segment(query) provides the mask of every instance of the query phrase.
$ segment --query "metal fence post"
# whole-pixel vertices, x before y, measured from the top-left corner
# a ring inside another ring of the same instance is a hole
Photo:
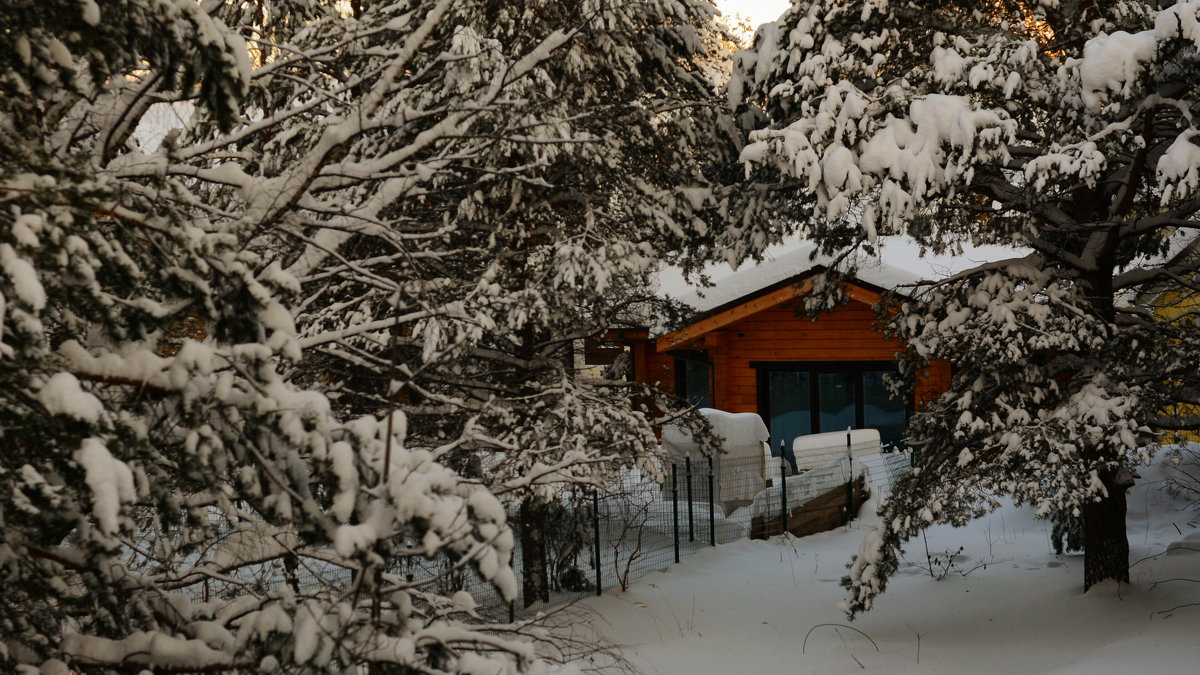
[[[672,463],[671,479],[672,483],[673,536],[674,546],[674,559],[675,563],[680,563],[680,526],[678,478],[678,464]]]
[[[693,474],[692,470],[691,457],[685,457],[686,481],[686,489],[688,518],[689,542],[695,542],[693,497],[692,480]]]
[[[786,470],[787,462],[786,458],[781,458],[780,471],[781,514],[781,517],[783,533],[787,533],[789,529],[789,515],[787,505]]]
[[[599,596],[602,592],[602,576],[601,553],[600,530],[599,503],[598,488],[593,490],[593,522],[594,548],[596,560],[595,572],[596,578],[596,595]]]
[[[714,462],[712,457],[708,457],[708,509],[710,542],[712,546],[716,546],[715,523],[715,501],[714,478]]]
[[[847,503],[846,522],[848,523],[854,518],[855,508],[854,483],[852,440],[851,429],[847,429],[847,457],[849,469],[849,478],[847,490]]]

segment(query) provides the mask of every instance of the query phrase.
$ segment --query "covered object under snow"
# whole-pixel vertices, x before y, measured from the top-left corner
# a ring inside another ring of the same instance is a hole
[[[716,435],[722,439],[722,452],[714,461],[714,472],[717,477],[716,499],[726,514],[749,503],[762,488],[772,465],[769,449],[769,431],[760,416],[754,413],[733,413],[702,407],[699,411],[710,422]],[[668,461],[682,461],[689,457],[695,462],[708,460],[700,452],[698,445],[678,427],[668,426],[663,430],[662,445]]]
[[[858,458],[868,455],[881,453],[881,441],[879,431],[874,429],[855,429],[846,431],[812,434],[796,437],[793,442],[793,453],[800,473],[822,465],[834,459],[843,457]]]

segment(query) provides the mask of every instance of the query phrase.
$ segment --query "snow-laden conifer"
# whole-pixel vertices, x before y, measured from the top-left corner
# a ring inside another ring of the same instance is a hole
[[[1197,397],[1193,241],[1199,208],[1196,130],[1200,4],[978,1],[948,3],[818,0],[795,3],[779,22],[761,28],[753,48],[738,55],[730,95],[752,127],[742,158],[748,175],[803,189],[813,214],[804,231],[827,247],[875,246],[879,236],[904,232],[935,252],[958,251],[963,244],[1004,244],[1020,251],[1011,259],[985,264],[943,281],[910,288],[880,315],[912,348],[902,357],[902,371],[909,386],[933,360],[953,363],[955,375],[947,393],[916,411],[908,431],[917,466],[884,507],[882,525],[868,536],[845,581],[850,615],[869,609],[897,567],[901,545],[931,522],[960,522],[994,506],[994,496],[1007,493],[1047,517],[1083,520],[1086,587],[1107,578],[1128,580],[1123,494],[1158,431],[1198,427],[1193,407]]]
[[[404,572],[413,561],[440,565],[448,578],[469,567],[509,599],[517,593],[509,515],[497,494],[542,494],[550,483],[600,483],[653,443],[642,394],[623,381],[573,379],[561,347],[610,323],[642,295],[655,261],[703,235],[712,216],[703,167],[715,117],[701,60],[711,28],[711,6],[698,2],[419,0],[371,2],[168,0],[18,2],[0,35],[0,411],[0,574],[6,581],[0,617],[0,669],[40,665],[45,671],[268,672],[539,672],[544,668],[524,627],[481,616],[471,595]]]

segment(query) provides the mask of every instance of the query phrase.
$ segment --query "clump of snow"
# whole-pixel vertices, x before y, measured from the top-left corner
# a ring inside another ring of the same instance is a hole
[[[138,631],[121,640],[115,640],[94,636],[70,633],[63,638],[61,649],[81,665],[94,663],[111,664],[142,664],[170,668],[209,669],[229,665],[233,659],[230,654],[213,649],[202,640],[181,638],[156,632]]]
[[[955,49],[938,46],[934,48],[931,54],[931,62],[934,69],[935,79],[944,84],[954,84],[961,80],[966,61]]]
[[[712,426],[715,434],[723,440],[723,448],[727,453],[733,448],[751,447],[758,448],[760,444],[769,441],[769,431],[759,415],[752,413],[733,413],[711,408],[701,408],[697,411],[705,417]],[[676,456],[699,456],[699,445],[684,431],[673,425],[667,425],[663,430],[663,444],[669,455]]]
[[[79,381],[72,373],[60,372],[52,376],[38,392],[37,397],[39,401],[51,414],[68,416],[87,422],[96,423],[104,413],[103,403],[95,396],[81,389]]]
[[[10,244],[0,244],[0,267],[9,279],[14,291],[16,298],[25,303],[31,310],[38,311],[45,307],[47,299],[45,291],[32,264],[18,255]]]
[[[1108,92],[1115,92],[1122,97],[1127,97],[1131,91],[1131,86],[1139,74],[1142,63],[1152,60],[1156,55],[1158,42],[1154,31],[1145,31],[1133,34],[1121,30],[1110,34],[1101,34],[1086,42],[1079,70],[1083,100],[1089,108],[1098,108],[1106,101]]]
[[[1161,40],[1180,38],[1192,42],[1195,46],[1200,47],[1200,3],[1194,0],[1189,2],[1180,2],[1161,11],[1156,18],[1154,33],[1157,38]]]
[[[849,456],[855,458],[881,453],[881,439],[878,429],[856,429],[851,430],[804,435],[794,438],[792,448],[797,465],[800,470],[821,465],[833,460]]]
[[[359,474],[356,466],[353,447],[345,441],[341,441],[333,443],[329,450],[329,458],[332,465],[332,469],[338,480],[338,491],[334,496],[331,510],[336,519],[344,523],[349,521],[356,503],[359,481]]]
[[[81,0],[82,10],[82,18],[84,22],[90,25],[95,26],[99,24],[101,19],[101,12],[99,7],[94,0]]]
[[[88,438],[83,441],[80,448],[72,455],[85,471],[85,481],[92,493],[92,512],[102,532],[109,535],[116,533],[119,527],[119,516],[122,503],[132,503],[137,497],[131,469],[124,463],[113,457],[105,445],[96,438]]]
[[[1187,129],[1176,138],[1159,160],[1156,166],[1156,175],[1159,187],[1163,190],[1161,202],[1164,206],[1195,191],[1200,185],[1200,148],[1193,139],[1200,133],[1192,129]]]

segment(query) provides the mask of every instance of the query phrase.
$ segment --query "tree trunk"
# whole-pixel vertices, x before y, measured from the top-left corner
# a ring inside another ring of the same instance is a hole
[[[1085,591],[1092,586],[1107,579],[1114,579],[1125,583],[1129,583],[1129,548],[1126,532],[1126,491],[1130,485],[1119,479],[1118,472],[1104,472],[1099,476],[1109,495],[1098,502],[1090,503],[1083,508],[1084,530],[1084,574]]]
[[[535,502],[529,498],[521,502],[519,515],[520,523],[520,538],[522,561],[522,576],[523,606],[528,607],[538,601],[549,602],[550,594],[546,540],[544,535],[548,505]]]

